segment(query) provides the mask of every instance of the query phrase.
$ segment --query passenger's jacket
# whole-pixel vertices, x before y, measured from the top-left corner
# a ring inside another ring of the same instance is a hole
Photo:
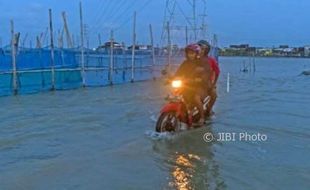
[[[220,73],[220,69],[218,63],[215,58],[211,57],[207,55],[204,56],[200,59],[204,60],[202,61],[208,63],[210,66],[211,71],[210,74],[210,78],[212,83],[214,82],[216,78],[218,78]]]

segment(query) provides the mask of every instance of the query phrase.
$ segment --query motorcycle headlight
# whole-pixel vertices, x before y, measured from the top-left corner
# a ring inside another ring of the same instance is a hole
[[[174,88],[178,88],[182,87],[182,81],[180,80],[173,80],[172,83],[172,87]]]

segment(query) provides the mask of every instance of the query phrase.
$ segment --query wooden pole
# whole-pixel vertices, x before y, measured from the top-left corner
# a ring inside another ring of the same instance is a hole
[[[154,44],[153,33],[152,26],[151,24],[149,25],[150,31],[151,44],[152,52],[152,70],[151,70],[153,77],[154,81],[156,79],[154,75],[154,72],[153,72],[155,68],[155,62],[156,64],[155,55],[155,51]]]
[[[18,91],[17,82],[17,75],[16,58],[16,54],[15,43],[14,26],[14,21],[12,20],[10,21],[11,25],[11,48],[12,62],[12,66],[13,88],[13,94],[16,95],[17,95]]]
[[[110,60],[109,75],[109,79],[110,85],[113,85],[113,80],[114,64],[114,43],[113,34],[113,30],[111,31],[110,46]]]
[[[51,74],[52,76],[51,81],[52,85],[51,90],[55,90],[55,70],[54,53],[54,47],[53,30],[52,15],[52,11],[53,10],[49,9],[49,21],[50,37],[51,58]]]
[[[228,73],[227,76],[227,93],[231,92],[230,91],[230,73]]]
[[[39,49],[42,47],[39,36],[37,36],[36,39],[36,48]]]
[[[133,29],[133,36],[132,51],[132,58],[131,73],[131,82],[134,82],[135,74],[135,55],[136,39],[136,12],[134,12],[134,16]]]
[[[85,62],[84,55],[84,31],[83,16],[82,7],[82,3],[81,0],[79,5],[80,9],[80,28],[81,32],[80,30],[81,40],[81,68],[82,84],[84,88],[86,86],[85,73],[85,64],[84,60]]]
[[[150,31],[151,44],[152,52],[152,65],[154,68],[155,64],[155,53],[154,42],[153,35],[152,26],[150,23],[149,27]]]
[[[98,43],[99,45],[97,46],[101,46],[102,45],[101,36],[99,32],[98,37]]]
[[[25,47],[25,43],[28,37],[28,33],[26,33],[25,37],[23,39],[22,43],[22,47]]]
[[[186,45],[187,47],[188,43],[188,27],[186,25],[185,31]]]
[[[62,49],[63,47],[63,31],[62,33],[59,29],[58,32],[58,48]]]
[[[126,46],[124,42],[122,42],[122,49],[123,59],[124,61],[123,68],[125,68],[126,72],[128,68],[127,61],[126,50]]]
[[[72,40],[73,49],[75,46],[76,48],[75,43],[75,38],[73,33],[71,38]]]
[[[20,38],[20,33],[18,33],[14,35],[14,49],[15,65],[15,70],[14,68],[15,72],[14,71],[15,78],[14,76],[16,83],[15,81],[16,85],[16,92],[14,92],[14,95],[16,95],[18,90],[17,77],[17,70],[16,57],[18,50]]]
[[[254,54],[253,65],[253,69],[255,73],[256,71],[256,59]]]

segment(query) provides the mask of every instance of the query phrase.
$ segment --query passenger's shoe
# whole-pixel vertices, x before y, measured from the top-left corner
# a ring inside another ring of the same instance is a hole
[[[211,112],[206,112],[205,116],[208,117],[210,117],[214,115],[216,113],[213,111],[209,111]]]

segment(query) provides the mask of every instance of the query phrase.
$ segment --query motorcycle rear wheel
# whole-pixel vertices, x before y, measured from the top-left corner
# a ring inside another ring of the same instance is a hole
[[[180,122],[178,118],[177,117],[175,112],[165,112],[160,115],[156,124],[156,132],[176,132],[180,130]]]

